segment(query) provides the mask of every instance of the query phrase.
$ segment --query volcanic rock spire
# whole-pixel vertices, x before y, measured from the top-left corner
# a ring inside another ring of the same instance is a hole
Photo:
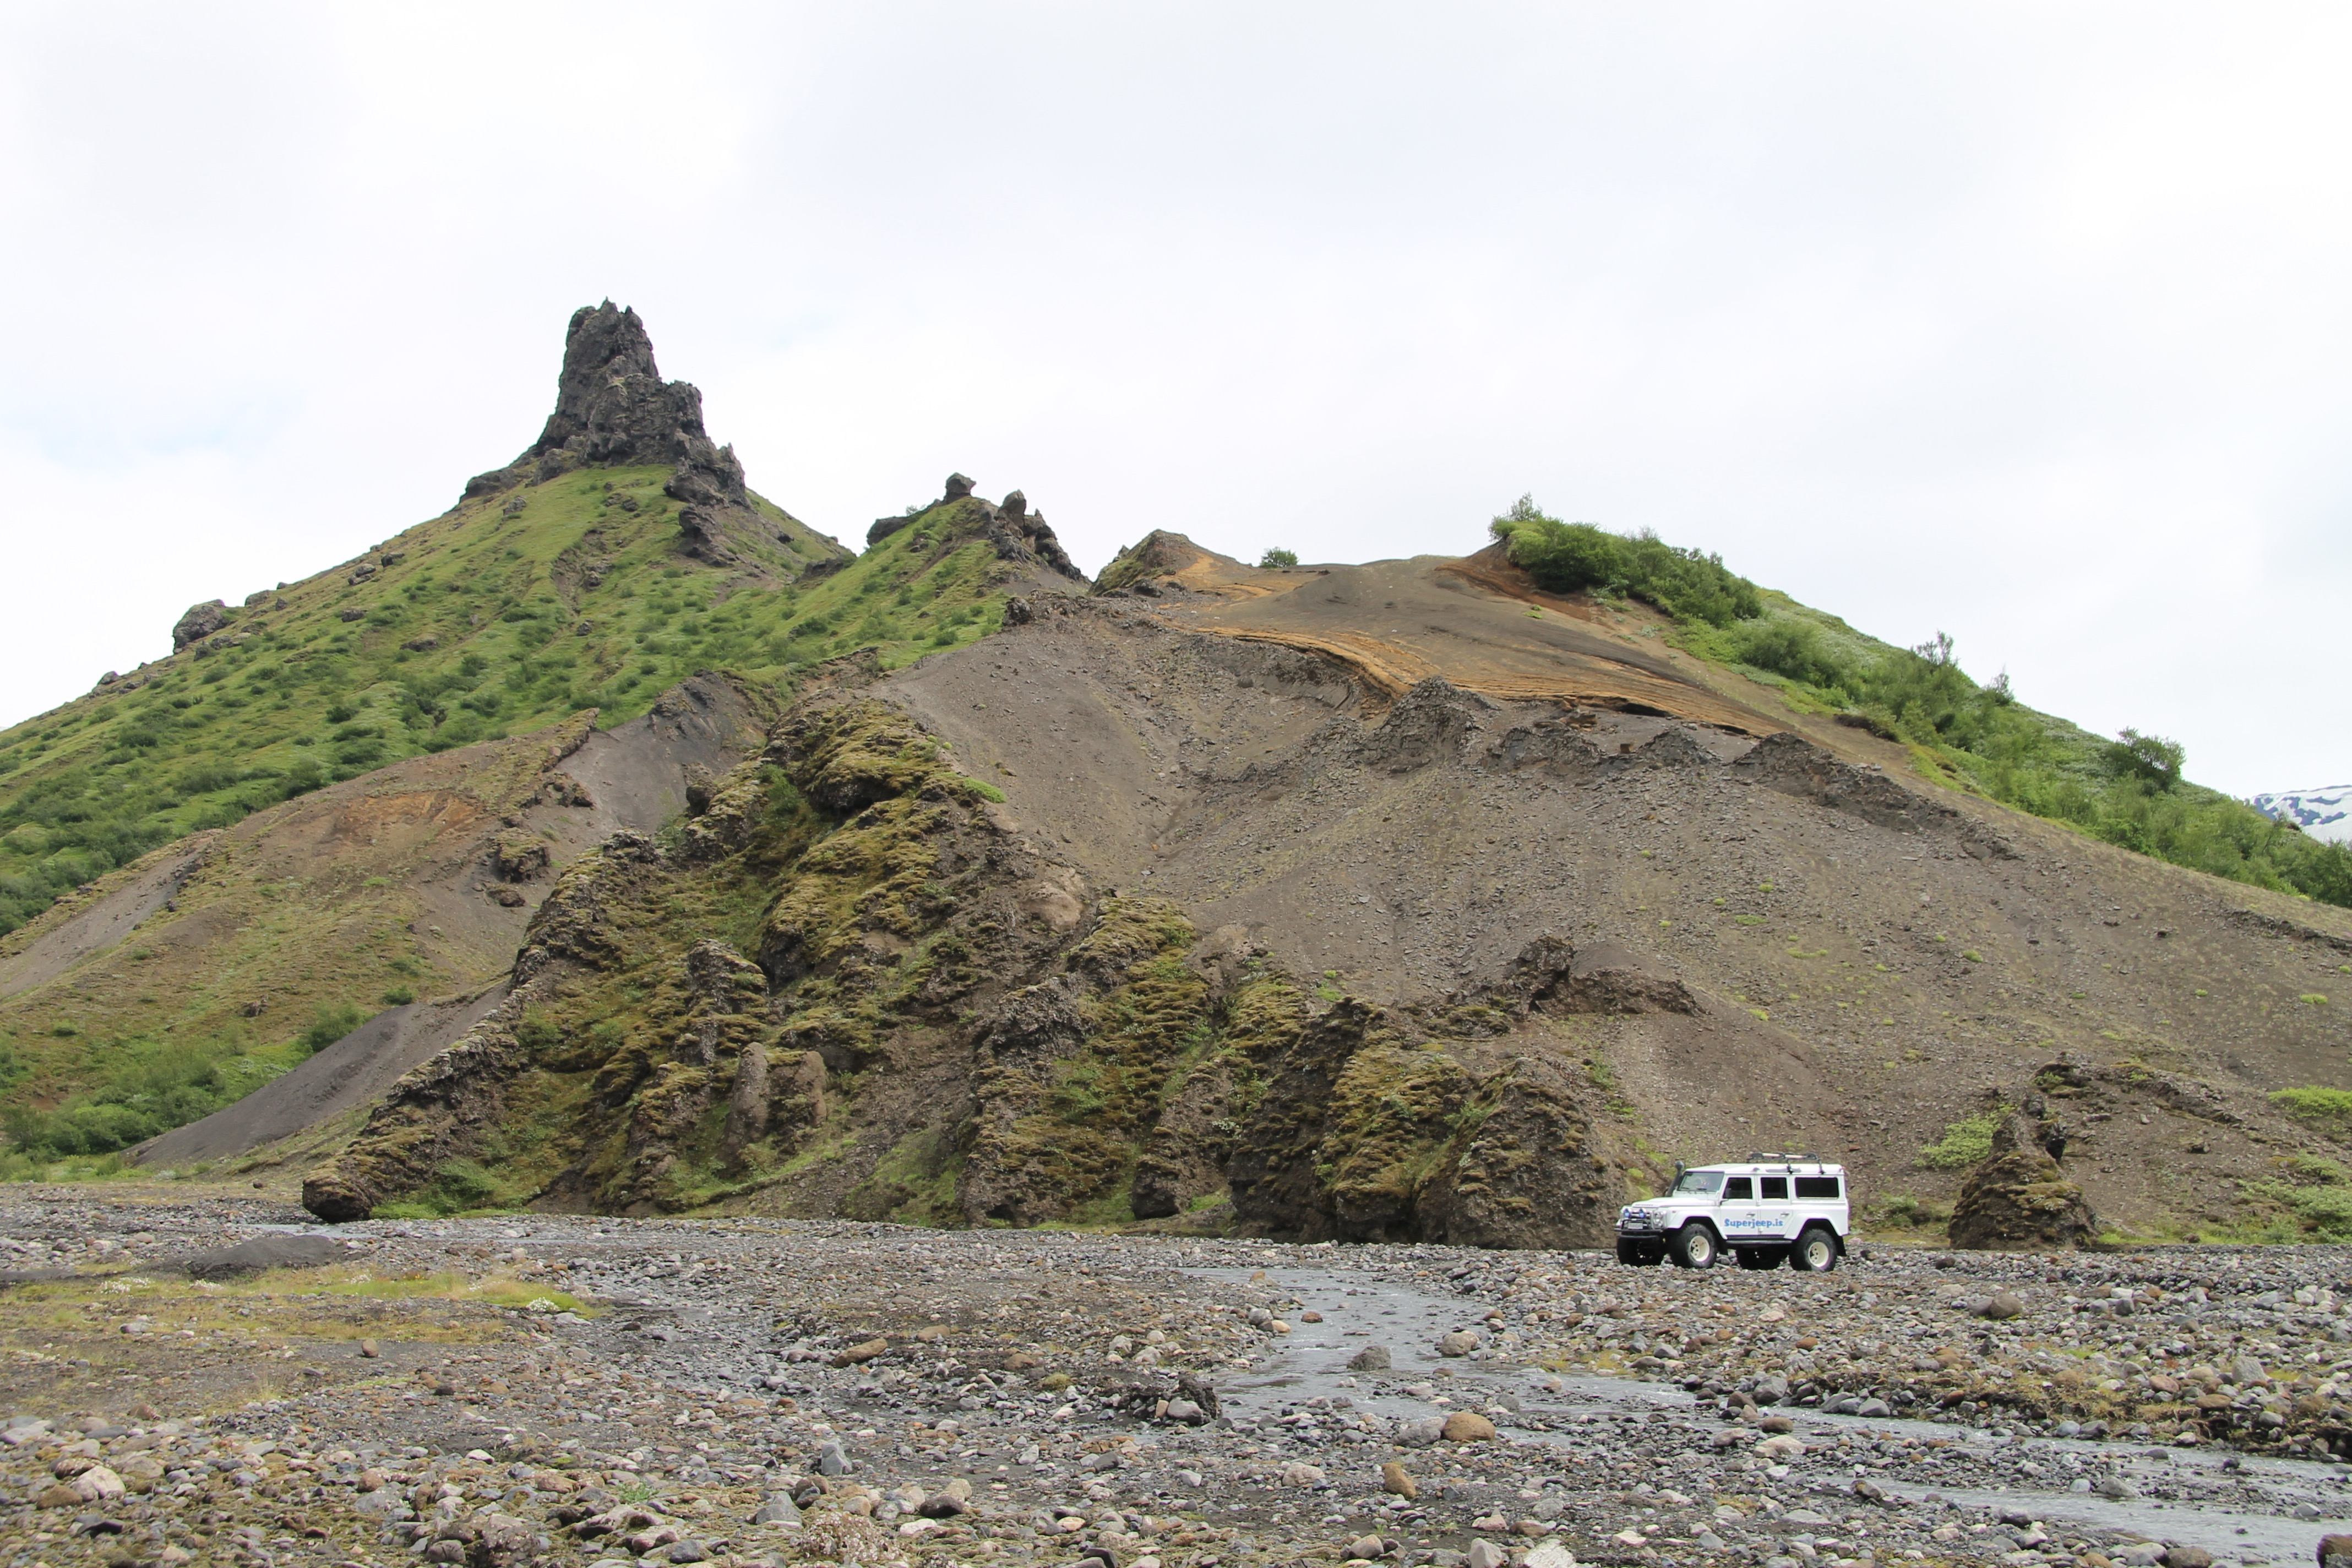
[[[688,383],[662,381],[644,322],[633,310],[607,301],[574,311],[568,327],[557,402],[537,441],[504,468],[478,475],[467,483],[461,503],[584,467],[668,463],[677,469],[664,492],[683,504],[678,520],[688,552],[715,564],[737,563],[741,542],[751,537],[774,541],[780,533],[751,500],[741,467],[730,447],[714,444],[704,430],[699,390]]]

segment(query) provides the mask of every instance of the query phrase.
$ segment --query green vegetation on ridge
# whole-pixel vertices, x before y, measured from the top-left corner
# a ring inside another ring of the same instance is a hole
[[[2178,743],[2127,729],[2112,742],[2018,702],[2005,673],[1979,686],[1958,664],[1952,639],[1942,634],[1913,648],[1896,648],[1856,632],[1845,623],[1732,574],[1715,556],[1549,518],[1524,497],[1492,525],[1512,560],[1549,589],[1624,595],[1654,605],[1677,621],[1681,647],[1700,657],[1735,667],[1780,688],[1800,710],[1829,712],[1909,747],[1923,770],[1946,782],[2141,854],[2251,885],[2352,908],[2352,849],[2316,840],[2240,801],[2183,779],[2184,752]]]
[[[1541,513],[1529,495],[1523,495],[1507,512],[1493,520],[1490,531],[1505,544],[1507,556],[1544,587],[1556,593],[1591,592],[1641,599],[1677,619],[1726,627],[1762,614],[1758,588],[1724,567],[1719,556],[1668,545],[1648,531],[1629,539],[1587,523],[1567,523]]]
[[[710,567],[678,550],[675,505],[661,495],[667,467],[589,469],[474,503],[402,533],[356,563],[261,596],[214,639],[0,734],[0,935],[19,927],[65,891],[190,832],[229,824],[284,799],[409,756],[540,729],[589,707],[607,728],[636,715],[676,681],[705,668],[730,668],[766,681],[858,647],[877,646],[887,668],[979,636],[999,615],[988,603],[996,557],[978,533],[978,502],[945,503],[831,576],[808,571],[839,557],[839,548],[769,508],[794,544],[755,573]]]
[[[506,733],[536,733],[593,706],[606,727],[635,716],[684,676],[716,668],[787,696],[802,668],[869,647],[886,669],[979,638],[1001,623],[1003,563],[982,534],[990,516],[976,500],[937,504],[864,555],[835,564],[835,546],[811,539],[803,548],[829,569],[811,572],[782,557],[768,573],[720,572],[680,553],[656,468],[580,471],[470,506],[410,531],[367,558],[376,571],[352,584],[351,567],[290,587],[233,620],[219,648],[184,653],[139,673],[135,690],[104,689],[0,737],[0,931],[36,918],[58,893],[183,835],[389,763]],[[426,963],[399,888],[357,873],[282,882],[241,877],[210,893],[207,918],[236,929],[236,962],[193,970],[171,942],[121,950],[95,984],[43,985],[0,1001],[0,1114],[19,1157],[100,1156],[210,1112],[289,1068],[382,1006],[478,982]],[[515,781],[467,773],[487,810],[505,811],[509,786],[534,787],[537,751],[524,750]],[[205,773],[242,774],[242,783],[195,794]],[[1,954],[37,936],[38,926],[0,944]],[[243,1010],[267,994],[268,1013]]]

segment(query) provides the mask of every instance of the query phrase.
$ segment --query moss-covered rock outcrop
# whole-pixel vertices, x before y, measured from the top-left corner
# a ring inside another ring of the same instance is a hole
[[[814,697],[777,722],[759,757],[693,791],[698,813],[659,839],[625,834],[564,873],[533,921],[508,1002],[457,1045],[404,1079],[347,1152],[306,1184],[305,1202],[324,1218],[523,1205],[646,1214],[726,1205],[957,1225],[1117,1223],[1190,1215],[1283,1235],[1473,1238],[1496,1245],[1592,1241],[1613,1196],[1590,1121],[1541,1011],[1571,962],[1564,943],[1440,1016],[1380,1009],[1284,974],[1234,927],[1204,933],[1169,899],[1102,893],[1011,821],[940,741],[899,709],[862,695]]]
[[[1953,1247],[1975,1249],[2045,1249],[2072,1247],[2096,1236],[2099,1225],[2079,1185],[2066,1177],[2056,1156],[2064,1141],[2052,1121],[2012,1111],[1993,1132],[1990,1157],[1969,1173],[1963,1183],[1949,1224],[1948,1237]]]

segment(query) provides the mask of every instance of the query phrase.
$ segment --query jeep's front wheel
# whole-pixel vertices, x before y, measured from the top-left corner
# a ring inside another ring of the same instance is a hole
[[[1790,1261],[1792,1269],[1802,1272],[1827,1273],[1837,1266],[1840,1250],[1835,1236],[1827,1227],[1816,1226],[1804,1231],[1791,1251]]]
[[[1702,1269],[1710,1268],[1717,1262],[1719,1253],[1715,1237],[1704,1224],[1694,1222],[1685,1225],[1675,1233],[1670,1245],[1670,1255],[1676,1265],[1686,1268]]]

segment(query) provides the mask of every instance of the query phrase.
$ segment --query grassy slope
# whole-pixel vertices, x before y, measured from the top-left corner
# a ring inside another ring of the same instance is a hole
[[[2352,907],[2352,851],[2310,840],[2238,801],[2184,781],[2179,747],[2128,731],[2111,742],[2015,701],[2005,675],[1981,687],[1960,670],[1948,637],[1901,649],[1859,634],[1843,621],[1738,577],[1714,555],[1668,545],[1649,533],[1632,539],[1546,516],[1526,496],[1491,526],[1507,558],[1549,590],[1639,597],[1670,616],[1683,649],[1779,688],[1799,711],[1834,714],[1908,746],[1920,773],[2141,853],[2251,885]]]
[[[2317,841],[2233,798],[2183,779],[2168,784],[2118,763],[2124,748],[2056,716],[2033,710],[2010,696],[2005,678],[1981,687],[1948,661],[1950,653],[1897,648],[1866,637],[1835,617],[1765,589],[1760,617],[1725,627],[1692,621],[1682,622],[1678,640],[1685,648],[1779,689],[1792,707],[1803,712],[1841,712],[1907,746],[1921,774],[2061,824],[2122,847],[2239,882],[2342,905],[2352,905],[2352,853]]]
[[[1553,592],[1589,591],[1642,598],[1675,619],[1685,649],[1780,687],[1800,711],[1835,713],[1908,746],[1922,773],[2144,854],[2244,883],[2352,907],[2352,850],[2317,842],[2231,798],[2184,781],[2179,747],[2126,731],[2119,744],[2015,702],[2005,676],[1981,688],[1956,664],[1948,637],[1906,650],[1864,637],[1839,620],[1737,577],[1716,556],[1668,545],[1648,533],[1631,539],[1546,516],[1524,496],[1491,526],[1510,561]]]
[[[358,561],[321,574],[236,613],[225,651],[192,648],[0,734],[0,933],[22,925],[59,893],[187,833],[232,822],[277,801],[406,756],[541,728],[583,708],[597,707],[606,726],[634,716],[678,678],[719,666],[772,676],[856,645],[882,644],[888,663],[932,645],[993,557],[978,542],[877,599],[871,564],[800,585],[768,586],[678,553],[674,505],[660,496],[667,468],[577,472],[522,491],[515,516],[495,497],[410,529]],[[789,521],[799,550],[768,563],[771,584],[841,552],[834,544]],[[921,531],[908,529],[878,552],[900,574]],[[354,568],[391,558],[363,583],[350,583]],[[935,611],[922,600],[943,595],[954,602]]]
[[[351,786],[368,793],[361,802],[342,792],[292,801],[256,818],[253,829],[210,835],[204,873],[183,888],[171,910],[151,917],[125,944],[93,954],[54,981],[0,1000],[0,1110],[16,1151],[47,1156],[106,1153],[198,1117],[248,1092],[389,1005],[471,992],[504,967],[496,955],[446,942],[416,891],[415,876],[448,852],[436,836],[399,831],[403,818],[471,826],[521,808],[535,795],[548,745],[520,738],[412,763]],[[85,904],[71,896],[19,933],[31,940]],[[341,831],[319,815],[340,810],[346,825],[373,817],[394,829],[381,836]],[[175,843],[156,857],[176,858],[187,846]]]
[[[192,830],[232,822],[319,784],[504,732],[538,731],[593,706],[606,726],[632,718],[684,675],[720,668],[788,693],[800,667],[870,646],[887,668],[978,638],[1001,623],[1003,563],[977,534],[987,518],[976,501],[943,504],[836,572],[777,585],[795,562],[779,558],[766,581],[717,571],[677,553],[674,514],[659,497],[666,468],[574,472],[522,492],[515,516],[499,497],[411,529],[365,559],[401,558],[355,586],[348,565],[283,590],[284,609],[246,610],[226,633],[247,640],[200,658],[192,650],[147,668],[139,690],[98,692],[0,735],[0,879],[26,927],[0,942],[13,952],[48,926],[37,914],[60,890]],[[374,1012],[391,993],[438,994],[457,982],[418,951],[396,872],[354,845],[346,866],[304,885],[255,885],[234,897],[241,948],[233,972],[173,976],[166,946],[131,943],[0,1005],[0,1104],[18,1147],[47,1153],[100,1152],[188,1121],[236,1098],[316,1048],[316,1019]],[[467,788],[502,811],[507,758],[481,752],[491,773]],[[262,984],[276,997],[267,1016],[247,1021],[235,1005]],[[807,559],[834,555],[836,547],[809,535]],[[605,501],[608,493],[639,500],[635,514]],[[430,636],[439,647],[411,652],[402,645]]]

